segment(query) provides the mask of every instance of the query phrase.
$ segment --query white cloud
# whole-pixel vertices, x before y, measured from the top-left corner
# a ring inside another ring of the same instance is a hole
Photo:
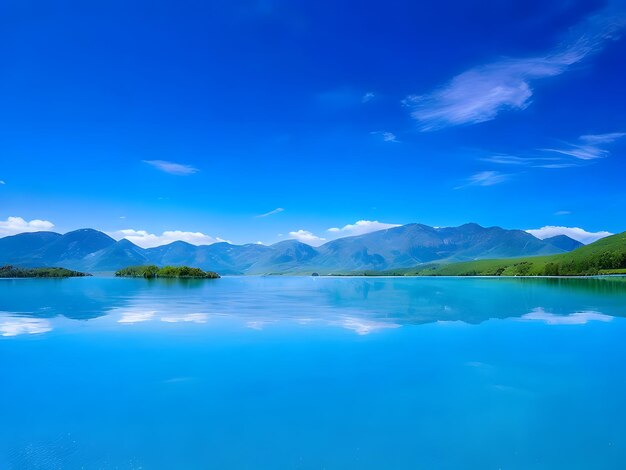
[[[542,151],[555,153],[582,160],[593,160],[606,157],[610,155],[610,151],[601,146],[606,145],[626,136],[626,133],[616,132],[614,133],[592,135],[584,135],[579,137],[580,143],[575,144],[567,143],[565,148],[548,148],[542,149]]]
[[[370,101],[375,98],[375,94],[372,92],[368,92],[364,94],[361,101],[363,102],[361,103],[366,103]]]
[[[548,238],[559,235],[565,235],[571,238],[579,241],[584,244],[590,243],[602,238],[612,235],[612,233],[607,231],[589,232],[581,228],[575,227],[551,226],[545,226],[538,229],[530,229],[525,231],[540,239]]]
[[[557,153],[564,155],[573,157],[582,160],[592,160],[605,157],[609,155],[609,151],[605,149],[602,149],[596,146],[584,145],[571,145],[570,147],[561,149],[555,148],[547,148],[542,150]]]
[[[518,166],[532,166],[536,168],[561,168],[565,166],[562,162],[562,158],[553,156],[527,155],[495,154],[479,158],[480,161],[503,165]],[[542,163],[544,162],[557,162],[555,163]],[[574,166],[570,164],[567,164],[567,166]]]
[[[535,158],[531,157],[524,157],[515,155],[503,154],[497,154],[484,157],[480,158],[481,161],[498,164],[509,165],[527,165],[536,160]]]
[[[606,146],[625,136],[626,133],[617,132],[602,134],[589,134],[578,137],[578,142],[574,143],[565,142],[562,146],[555,148],[540,148],[530,152],[526,155],[495,154],[480,158],[479,160],[495,164],[517,166],[523,166],[547,169],[561,169],[581,166],[593,160],[608,157],[610,153]]]
[[[172,316],[167,316],[161,317],[161,322],[174,323],[184,322],[199,323],[205,323],[208,319],[208,315],[205,313],[191,313],[189,314],[180,315]]]
[[[28,221],[20,217],[8,217],[5,221],[0,220],[0,236],[7,236],[27,232],[47,231],[54,227],[54,224],[50,221],[35,219]]]
[[[378,221],[360,220],[355,223],[346,225],[341,228],[333,227],[335,228],[329,228],[328,231],[343,236],[347,236],[360,235],[372,232],[401,226],[398,224],[382,223]]]
[[[534,166],[537,168],[552,169],[561,169],[574,167],[579,166],[579,165],[572,163],[557,163],[555,164],[550,164],[538,165]]]
[[[470,69],[454,77],[442,87],[423,95],[411,95],[403,101],[411,110],[411,116],[418,121],[421,131],[430,131],[463,124],[476,124],[494,119],[501,112],[507,110],[522,110],[530,105],[533,94],[532,83],[538,80],[560,75],[589,56],[601,50],[608,41],[618,37],[618,32],[624,27],[624,19],[618,16],[610,17],[606,13],[589,18],[578,26],[569,39],[545,54],[528,58],[506,58]]]
[[[152,234],[144,230],[125,229],[109,233],[108,234],[112,237],[118,240],[124,238],[143,248],[150,248],[167,244],[177,241],[182,241],[196,245],[207,245],[219,242],[228,242],[218,237],[215,238],[200,232],[172,231],[165,231],[160,235]]]
[[[199,171],[198,169],[190,165],[176,163],[168,161],[160,160],[143,160],[143,162],[148,164],[164,172],[175,175],[185,176],[193,174]]]
[[[0,185],[5,185],[6,184],[5,181],[1,180],[0,181]]]
[[[492,186],[503,182],[509,179],[510,175],[501,173],[496,171],[483,171],[474,174],[468,178],[466,184],[457,187],[454,189],[460,189],[471,186],[484,186],[482,187]]]
[[[397,143],[401,142],[397,139],[396,135],[391,132],[385,131],[374,131],[369,134],[376,135],[377,135],[381,136],[384,142],[390,142]]]
[[[52,327],[49,321],[45,319],[25,317],[17,317],[5,314],[0,314],[0,336],[9,337],[27,334],[39,334],[51,331]]]
[[[558,216],[562,216],[569,215],[572,213],[570,211],[562,210],[554,212],[554,215]]]
[[[612,321],[613,317],[594,311],[583,311],[565,315],[559,315],[547,312],[542,307],[533,309],[530,313],[528,313],[522,316],[520,320],[529,321],[541,321],[547,324],[554,325],[576,325],[585,324],[591,321],[596,321],[607,322]]]
[[[286,209],[279,207],[275,209],[265,213],[255,216],[255,217],[260,218],[262,218],[277,214],[282,212]]]
[[[626,133],[620,132],[615,132],[614,133],[582,135],[579,139],[590,144],[606,144],[611,143],[625,136],[626,136]]]
[[[289,236],[294,239],[313,246],[318,246],[322,244],[326,239],[315,235],[310,231],[299,229],[301,230],[293,231],[289,232]]]

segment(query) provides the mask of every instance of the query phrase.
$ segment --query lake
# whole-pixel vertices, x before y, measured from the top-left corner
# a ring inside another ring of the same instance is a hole
[[[0,280],[0,469],[416,469],[626,469],[626,279],[430,278],[342,278],[278,277],[227,277],[217,280],[157,280],[102,278]]]

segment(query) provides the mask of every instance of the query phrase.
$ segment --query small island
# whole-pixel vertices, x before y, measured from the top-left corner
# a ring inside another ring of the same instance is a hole
[[[23,268],[15,267],[11,265],[0,266],[0,278],[61,278],[78,277],[91,276],[91,274],[70,270],[64,268],[58,267]]]
[[[202,269],[184,266],[167,266],[160,268],[155,265],[141,265],[139,266],[132,266],[121,269],[115,272],[115,276],[120,277],[142,277],[147,279],[160,278],[181,278],[204,279],[216,279],[221,277],[218,273],[210,271],[203,271]]]

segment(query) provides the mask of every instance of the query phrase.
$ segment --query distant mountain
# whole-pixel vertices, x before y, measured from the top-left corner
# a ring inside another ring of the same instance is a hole
[[[249,266],[246,271],[253,274],[268,273],[278,273],[299,271],[299,267],[315,265],[315,261],[319,254],[319,250],[311,246],[295,240],[286,240],[275,244],[270,247],[272,249],[261,253],[257,261]]]
[[[17,235],[0,238],[0,265],[15,264],[26,265],[24,260],[29,258],[33,253],[60,238],[62,238],[62,235],[54,232],[43,232],[25,233],[17,234]]]
[[[151,263],[159,265],[184,265],[202,267],[223,274],[243,274],[267,252],[273,251],[270,247],[256,244],[234,245],[224,242],[217,243],[210,245],[196,246],[180,241],[166,245],[144,250]]]
[[[542,240],[556,247],[565,251],[571,251],[580,247],[584,246],[584,244],[565,235],[559,235],[548,238]]]
[[[71,264],[76,260],[80,260],[92,253],[107,248],[116,243],[114,239],[103,233],[92,229],[82,229],[69,232],[56,239],[32,253],[32,264],[36,264],[40,266],[51,266],[67,264]]]
[[[90,229],[81,229],[62,235],[50,232],[26,233],[0,239],[0,263],[26,267],[39,266],[61,266],[73,269],[94,272],[113,271],[127,266],[144,264],[193,266],[223,274],[273,274],[318,272],[322,274],[369,270],[381,270],[411,267],[426,263],[445,263],[490,258],[505,258],[563,253],[579,246],[578,242],[564,236],[541,240],[521,230],[508,230],[497,227],[487,228],[471,223],[456,227],[436,228],[420,224],[410,224],[357,236],[347,237],[331,241],[319,247],[314,247],[295,240],[288,240],[268,246],[254,244],[234,245],[225,242],[199,246],[180,241],[153,248],[144,249],[127,240],[116,241],[104,233]]]
[[[87,255],[106,248],[116,243],[114,239],[103,233],[92,229],[81,229],[61,235],[51,232],[45,232],[25,233],[0,239],[0,259],[4,263],[10,262],[17,265],[45,267],[52,266],[67,266],[79,264]]]
[[[114,271],[127,266],[148,264],[149,260],[145,250],[126,239],[123,239],[112,244],[109,244],[106,248],[89,253],[84,257],[66,264],[71,267],[79,266],[84,270],[96,272]]]
[[[420,224],[410,224],[358,236],[343,238],[329,242],[319,247],[320,257],[315,263],[317,268],[324,272],[342,270],[379,270],[414,266],[418,264],[439,261],[453,261],[492,257],[512,257],[558,253],[565,251],[544,242],[521,230],[507,230],[497,227],[485,228],[475,224],[466,224],[458,227],[436,228]]]

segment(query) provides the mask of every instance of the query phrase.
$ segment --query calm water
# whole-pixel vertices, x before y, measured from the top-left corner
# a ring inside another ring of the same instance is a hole
[[[626,279],[615,279],[289,278],[246,277],[204,281],[157,281],[99,278],[56,280],[0,280],[0,469],[377,469],[387,468],[514,469],[624,469],[626,460]]]

